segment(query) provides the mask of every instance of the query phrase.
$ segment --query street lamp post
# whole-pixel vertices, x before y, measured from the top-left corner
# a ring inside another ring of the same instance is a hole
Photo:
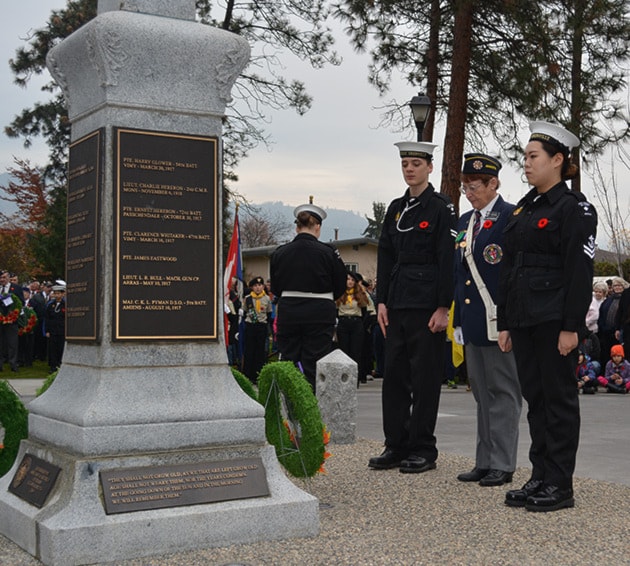
[[[413,97],[409,103],[411,109],[413,114],[414,120],[417,130],[417,141],[423,141],[423,134],[424,128],[431,106],[431,100],[423,93],[419,93],[418,95]]]

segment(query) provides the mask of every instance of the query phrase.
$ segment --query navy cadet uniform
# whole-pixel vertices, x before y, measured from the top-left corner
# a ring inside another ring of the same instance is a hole
[[[593,262],[597,221],[596,211],[582,194],[570,190],[565,182],[561,181],[546,192],[539,194],[534,187],[518,203],[504,232],[504,258],[502,267],[498,308],[498,330],[509,330],[523,395],[527,402],[531,444],[529,455],[532,466],[531,480],[523,488],[506,494],[506,505],[525,506],[530,510],[555,510],[559,506],[536,509],[532,499],[543,495],[545,501],[553,503],[561,492],[566,493],[564,507],[573,506],[572,483],[579,438],[580,420],[578,392],[575,381],[578,352],[577,348],[565,356],[560,355],[557,345],[560,331],[583,333],[585,329],[585,317],[592,299]],[[529,125],[532,132],[531,140],[543,140],[555,144],[565,155],[580,142],[573,134],[554,124],[536,122]]]
[[[347,271],[338,251],[334,246],[320,242],[314,235],[300,231],[292,241],[277,248],[271,256],[270,265],[271,291],[279,299],[277,311],[277,338],[281,359],[300,362],[305,376],[315,392],[315,362],[331,352],[337,311],[334,300],[343,295],[346,288]],[[318,218],[320,223],[327,216],[322,209],[312,204],[298,206],[293,213],[297,217],[301,211],[306,211]]]
[[[405,195],[392,201],[387,209],[378,246],[377,283],[377,303],[385,303],[388,315],[384,377],[382,391],[383,423],[386,449],[398,454],[419,456],[434,468],[438,453],[434,434],[444,370],[446,331],[432,333],[427,326],[437,307],[450,308],[453,298],[453,264],[456,214],[450,200],[438,192],[430,184],[418,197],[411,199],[408,188]],[[370,468],[391,467],[387,461],[382,467],[378,457],[370,460]],[[423,157],[431,159],[434,145],[418,142],[421,146],[432,146]],[[401,157],[406,157],[401,143]]]
[[[457,479],[466,482],[477,481],[483,486],[495,486],[510,482],[516,466],[522,398],[513,352],[501,352],[496,340],[489,340],[486,306],[479,292],[476,280],[471,273],[469,261],[473,261],[491,299],[496,303],[501,265],[503,258],[503,230],[512,216],[514,205],[506,201],[494,191],[484,187],[487,192],[487,204],[479,210],[479,229],[477,234],[472,230],[472,242],[468,237],[470,223],[477,211],[474,209],[460,216],[455,247],[455,302],[453,326],[461,329],[470,384],[477,406],[477,430],[475,468],[470,472],[459,474]],[[473,179],[478,175],[497,177],[502,164],[493,157],[477,153],[465,154],[462,174]],[[471,258],[465,257],[468,249],[471,253]]]

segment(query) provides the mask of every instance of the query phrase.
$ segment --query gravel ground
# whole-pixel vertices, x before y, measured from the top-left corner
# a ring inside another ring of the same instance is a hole
[[[332,456],[326,463],[327,475],[319,475],[306,483],[296,480],[299,486],[318,497],[320,504],[320,535],[316,538],[266,542],[200,550],[164,556],[115,562],[117,566],[197,565],[202,566],[257,565],[489,565],[613,565],[630,564],[630,487],[580,478],[575,479],[576,507],[551,513],[531,513],[522,508],[508,508],[503,503],[506,487],[486,488],[456,481],[456,474],[472,468],[472,459],[446,454],[440,454],[437,469],[420,475],[400,474],[398,470],[376,471],[367,468],[367,459],[383,450],[378,441],[359,440],[355,445],[330,445]],[[0,565],[31,566],[40,563],[4,537],[0,536]],[[513,486],[519,487],[529,479],[529,470],[520,468],[515,474]]]

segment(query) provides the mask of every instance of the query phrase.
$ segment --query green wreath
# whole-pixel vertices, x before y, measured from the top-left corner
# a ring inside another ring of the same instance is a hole
[[[19,397],[11,387],[6,380],[0,380],[0,425],[4,430],[4,435],[3,448],[0,449],[0,476],[2,476],[10,470],[14,462],[18,452],[21,440],[28,437],[28,412]]]
[[[2,300],[0,300],[0,324],[12,324],[18,321],[19,315],[22,309],[23,304],[19,297],[13,293],[2,295]],[[4,299],[10,297],[12,301],[10,306],[5,305]]]
[[[254,387],[251,381],[243,374],[234,368],[230,368],[235,379],[243,391],[255,401],[259,401],[258,396]]]
[[[324,427],[316,398],[309,384],[300,371],[290,362],[274,362],[264,366],[258,377],[259,400],[265,407],[265,423],[267,440],[275,447],[278,460],[290,474],[296,477],[312,477],[320,470],[325,460]],[[287,419],[283,418],[283,403],[286,408]]]

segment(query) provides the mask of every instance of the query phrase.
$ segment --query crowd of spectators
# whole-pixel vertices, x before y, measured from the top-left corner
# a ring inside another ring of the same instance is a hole
[[[577,388],[584,394],[593,394],[600,390],[615,393],[626,394],[630,389],[630,364],[625,358],[624,342],[626,338],[630,339],[630,284],[621,277],[614,277],[605,281],[598,281],[593,286],[593,298],[586,319],[586,333],[579,346],[580,355],[576,373]]]
[[[53,283],[49,281],[40,282],[35,279],[21,284],[17,275],[6,270],[0,270],[0,372],[4,372],[5,368],[17,374],[20,367],[28,368],[32,366],[34,361],[48,361],[50,372],[57,370],[61,364],[65,340],[65,282],[58,280]]]

